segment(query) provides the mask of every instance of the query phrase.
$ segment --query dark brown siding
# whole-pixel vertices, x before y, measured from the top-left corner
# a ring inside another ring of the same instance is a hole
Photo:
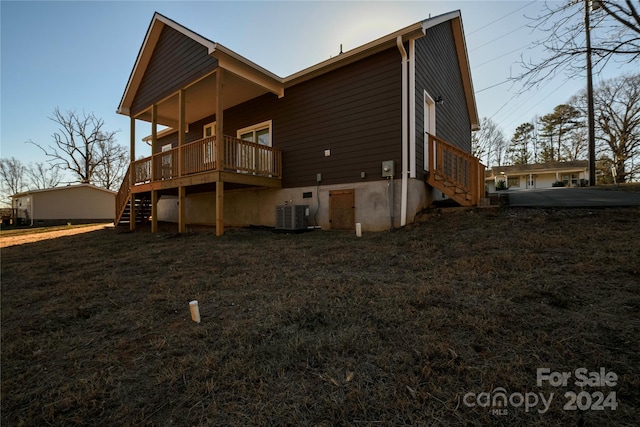
[[[278,99],[276,95],[270,94],[266,94],[239,105],[235,106],[224,111],[224,134],[235,137],[237,134],[237,130],[259,123],[275,119],[275,115],[278,107]],[[185,137],[185,143],[189,143],[197,140],[203,138],[203,126],[217,120],[214,114],[198,121],[189,124],[189,131]],[[154,150],[154,153],[160,152],[162,146],[171,143],[175,148],[178,142],[177,131],[160,139],[158,145]]]
[[[394,160],[399,168],[401,157],[401,68],[400,55],[397,49],[389,49],[365,59],[287,89],[284,98],[280,99],[274,121],[274,146],[283,150],[283,187],[316,185],[316,173],[322,173],[322,184],[333,184],[381,179],[381,161]],[[325,149],[331,150],[331,157],[324,157]],[[361,172],[365,172],[366,177],[361,179]]]
[[[436,131],[438,136],[466,151],[471,152],[471,125],[468,113],[456,51],[451,23],[446,22],[427,30],[426,36],[416,41],[416,156],[418,177],[422,178],[424,174],[424,89],[433,97],[442,96],[444,103],[436,106]]]
[[[275,116],[278,108],[278,98],[276,95],[269,93],[256,98],[252,100],[225,110],[224,117],[224,133],[233,137],[237,137],[237,130],[263,122],[270,120],[276,120]],[[272,123],[274,127],[277,125]]]
[[[207,48],[190,38],[167,26],[164,26],[151,58],[134,99],[131,108],[132,114],[137,114],[150,106],[175,92],[193,80],[214,70],[217,66],[217,60],[208,55]]]
[[[380,180],[382,161],[395,160],[397,172],[401,167],[401,85],[402,79],[401,58],[397,48],[393,48],[287,89],[283,98],[267,94],[226,110],[224,114],[224,134],[236,136],[236,130],[272,119],[273,146],[283,151],[283,187],[311,186],[316,184],[316,173],[322,173],[322,184],[334,184]],[[211,116],[190,124],[185,141],[190,142],[201,138],[203,125],[216,120]],[[168,143],[177,144],[177,133],[163,137],[154,151],[160,150],[161,145]],[[326,158],[323,152],[327,149],[331,150],[331,156]],[[365,178],[361,178],[361,172],[365,172]]]

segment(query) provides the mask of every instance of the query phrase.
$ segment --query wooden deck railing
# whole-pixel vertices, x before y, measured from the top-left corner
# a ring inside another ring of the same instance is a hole
[[[141,159],[133,163],[134,178],[133,185],[175,178],[192,174],[217,170],[251,174],[278,178],[282,176],[282,152],[274,148],[228,136],[224,136],[223,145],[223,158],[221,162],[217,162],[217,145],[215,137],[206,138]],[[182,168],[179,168],[178,159],[182,157]]]
[[[116,196],[116,223],[124,211],[129,198],[130,190],[129,186],[131,173],[133,185],[147,184],[151,182],[171,179],[208,171],[224,171],[278,178],[282,178],[282,152],[274,148],[224,135],[223,143],[223,158],[221,162],[217,162],[217,149],[215,137],[204,138],[133,162],[128,170]],[[182,158],[182,167],[180,167],[178,158]]]
[[[223,169],[233,171],[244,173],[252,173],[258,175],[280,178],[282,174],[281,152],[271,147],[226,136],[224,138],[224,150]]]
[[[428,147],[428,162],[427,169],[429,170],[428,183],[439,189],[463,205],[478,205],[484,194],[484,167],[477,158],[442,139],[428,133],[429,142]]]

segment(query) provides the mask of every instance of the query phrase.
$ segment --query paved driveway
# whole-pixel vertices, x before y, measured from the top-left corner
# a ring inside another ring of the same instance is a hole
[[[595,188],[550,188],[548,189],[539,189],[506,191],[509,197],[509,205],[516,207],[608,207],[631,206],[640,206],[640,192],[635,192],[606,190]]]

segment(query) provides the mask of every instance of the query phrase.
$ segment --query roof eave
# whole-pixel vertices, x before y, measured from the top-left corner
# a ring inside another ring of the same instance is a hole
[[[320,75],[356,61],[362,58],[396,45],[397,36],[401,36],[403,41],[420,38],[424,36],[421,22],[419,22],[365,44],[295,73],[283,79],[286,88],[300,83]]]
[[[150,23],[143,42],[138,54],[120,103],[116,112],[120,114],[130,115],[130,108],[136,93],[152,54],[161,32],[166,24],[175,30],[191,38],[206,47],[210,52],[215,49],[216,43],[185,27],[165,16],[157,12],[155,12]]]
[[[467,109],[469,116],[472,131],[476,131],[480,129],[477,107],[473,85],[470,65],[462,21],[461,12],[457,10],[422,21],[424,33],[430,28],[448,21],[452,21],[452,26],[460,70],[462,77]]]

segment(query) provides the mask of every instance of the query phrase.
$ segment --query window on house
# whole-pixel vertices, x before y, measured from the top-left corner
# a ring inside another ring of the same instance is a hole
[[[172,149],[172,144],[166,144],[161,147],[162,153],[168,153],[161,156],[161,168],[160,175],[161,173],[160,179],[168,179],[172,177],[172,168],[173,158],[172,153],[168,152]]]
[[[260,150],[256,147],[244,146],[239,150],[237,159],[239,171],[246,172],[251,172],[261,174],[270,174],[272,169],[271,165],[273,162],[273,156],[270,151]],[[256,143],[260,145],[272,147],[272,120],[264,122],[241,129],[237,130],[237,137],[242,140]]]
[[[271,146],[271,121],[267,121],[261,123],[238,130],[237,133],[238,138],[246,141],[255,142],[259,143],[260,145]]]
[[[508,177],[507,182],[508,187],[519,187],[519,181],[520,181],[519,177]]]
[[[204,155],[204,163],[211,163],[215,161],[216,152],[215,151],[215,146],[213,140],[209,140],[203,145]],[[204,125],[203,130],[203,138],[215,137],[216,131],[216,121],[208,124]]]

